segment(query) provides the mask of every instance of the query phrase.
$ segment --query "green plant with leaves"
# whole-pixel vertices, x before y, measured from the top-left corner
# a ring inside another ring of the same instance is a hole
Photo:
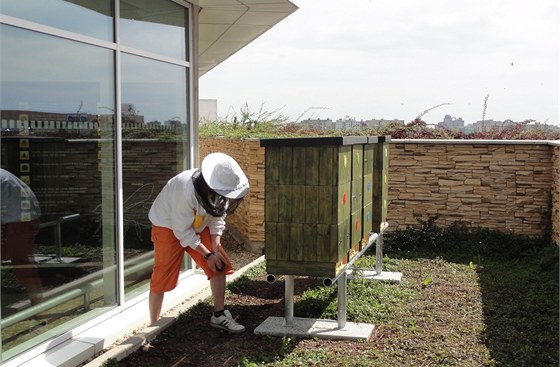
[[[112,358],[111,358],[101,364],[101,367],[118,367],[118,361],[116,359]]]
[[[397,230],[387,233],[384,238],[384,251],[394,252],[405,251],[412,252],[421,250],[436,253],[440,251],[452,251],[457,254],[467,257],[471,260],[475,256],[475,263],[480,264],[482,256],[495,255],[516,258],[522,258],[534,251],[540,252],[543,248],[550,247],[550,241],[542,237],[529,236],[506,232],[500,230],[469,226],[465,222],[457,221],[446,227],[437,226],[437,216],[429,216],[427,220],[419,218],[417,226],[409,226],[403,230]]]
[[[281,108],[269,111],[265,107],[264,102],[259,108],[253,109],[246,102],[239,110],[215,121],[202,121],[199,126],[199,135],[203,138],[221,136],[232,139],[259,138],[301,137],[310,136],[340,136],[355,135],[364,136],[389,135],[394,139],[495,139],[522,140],[526,139],[539,140],[553,140],[560,139],[560,129],[551,129],[549,125],[544,124],[529,128],[527,123],[536,121],[530,120],[519,122],[509,121],[499,128],[468,133],[452,130],[438,126],[430,126],[422,120],[423,116],[435,109],[452,103],[442,103],[426,109],[413,120],[406,124],[393,122],[383,126],[375,128],[364,126],[347,130],[338,130],[320,129],[312,124],[306,124],[306,121],[300,121],[303,116],[312,113],[307,119],[313,118],[313,111],[329,109],[325,107],[312,107],[304,111],[297,119],[291,120],[281,113]],[[487,97],[485,101],[484,116],[487,106]]]
[[[253,280],[256,276],[264,272],[265,268],[265,264],[266,263],[262,262],[256,265],[243,274],[233,281],[226,284],[226,290],[230,292],[239,293],[251,288]]]
[[[417,366],[421,365],[474,367],[485,366],[526,366],[545,367],[557,365],[559,336],[559,293],[558,246],[520,240],[510,233],[480,231],[463,223],[444,228],[437,227],[435,217],[420,221],[418,226],[386,235],[386,249],[383,264],[385,270],[402,272],[404,278],[400,284],[384,283],[365,278],[356,270],[347,287],[347,318],[349,322],[368,323],[376,325],[370,341],[355,342],[301,338],[245,335],[226,339],[228,351],[218,362],[212,352],[196,365],[225,365],[243,367],[321,367],[325,366],[352,367]],[[156,349],[142,353],[123,366],[137,366],[152,352],[153,365],[171,365],[193,350],[208,350],[208,340],[215,340],[215,334],[200,341],[200,325],[205,324],[210,304],[206,302],[196,305],[160,338],[174,350],[186,344],[180,355],[170,358]],[[266,270],[262,264],[243,277],[238,278],[230,289],[232,296],[239,297],[251,318],[267,318],[266,312],[279,303],[277,292],[269,299],[271,285],[265,285]],[[335,320],[337,316],[337,286],[324,287],[318,279],[302,277],[305,285],[295,295],[294,316]],[[356,267],[372,268],[376,261],[374,254],[367,252],[355,263]],[[510,244],[514,244],[514,251],[505,251]]]
[[[178,315],[177,320],[183,322],[187,322],[193,319],[198,317],[207,316],[210,312],[212,308],[209,299],[205,299],[207,300],[202,300],[198,302],[193,306],[186,310],[182,312]]]

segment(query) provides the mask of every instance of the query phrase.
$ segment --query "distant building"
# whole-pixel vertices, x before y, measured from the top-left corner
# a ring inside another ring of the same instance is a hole
[[[217,121],[218,117],[217,110],[217,99],[199,99],[199,122],[208,122]]]
[[[525,129],[528,130],[551,131],[560,131],[560,126],[551,125],[544,123],[535,122],[531,122],[531,123],[525,125]]]
[[[364,127],[363,122],[361,121],[357,121],[353,119],[337,119],[335,123],[335,130],[355,130]]]
[[[130,103],[122,103],[121,105],[122,113],[122,117],[123,123],[144,124],[145,122],[144,116],[138,114],[138,111],[135,105]]]
[[[330,119],[308,119],[301,121],[302,128],[303,127],[307,129],[320,130],[331,130],[335,129],[335,125],[333,121]]]
[[[28,121],[64,121],[73,122],[77,121],[84,122],[88,121],[91,122],[97,122],[97,115],[95,115],[77,112],[78,113],[66,112],[45,112],[39,111],[17,110],[0,110],[1,120]]]
[[[464,121],[461,117],[455,118],[454,118],[448,114],[444,116],[444,120],[436,125],[440,126],[438,127],[443,127],[452,130],[456,130],[464,132],[465,130],[465,125]]]
[[[343,119],[338,119],[334,121],[330,119],[308,119],[301,122],[302,126],[309,129],[330,130],[355,130],[365,128],[379,128],[391,124],[395,124],[404,125],[404,120],[395,119],[391,120],[380,119],[362,120],[356,120],[348,118]]]
[[[510,126],[513,122],[507,120],[503,122],[501,121],[495,121],[491,119],[489,120],[483,120],[485,121],[480,120],[472,124],[474,133],[475,132],[482,132],[492,130],[496,130],[500,131],[505,127]]]
[[[391,120],[381,119],[372,119],[370,120],[365,120],[364,123],[370,128],[378,128],[386,126],[390,124],[404,125],[405,124],[404,120],[395,119]]]

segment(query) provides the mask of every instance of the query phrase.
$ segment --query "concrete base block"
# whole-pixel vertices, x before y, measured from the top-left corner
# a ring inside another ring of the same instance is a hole
[[[47,264],[51,265],[56,264],[54,265],[61,264],[68,264],[73,263],[81,259],[80,257],[63,257],[57,258],[56,255],[33,255],[32,257],[32,261],[37,264]]]
[[[265,335],[281,337],[286,336],[293,337],[327,339],[362,341],[368,341],[374,329],[374,325],[370,324],[346,322],[344,329],[339,327],[337,321],[320,319],[300,318],[294,317],[291,325],[285,325],[285,317],[268,317],[265,321],[258,326],[254,331],[255,335]]]
[[[362,270],[359,272],[361,278],[386,282],[396,283],[399,284],[402,278],[402,272],[386,272],[384,271],[377,275],[375,270]]]

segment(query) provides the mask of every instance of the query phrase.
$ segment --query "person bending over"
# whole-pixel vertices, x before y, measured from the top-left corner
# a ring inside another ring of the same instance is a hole
[[[27,291],[32,305],[38,305],[43,300],[43,292],[41,279],[36,263],[29,257],[33,255],[34,242],[40,228],[40,221],[41,211],[39,203],[31,188],[16,176],[4,169],[0,169],[0,190],[1,194],[0,201],[1,212],[0,216],[1,222],[1,247],[0,252],[2,261],[10,259],[14,272],[20,283]]]
[[[152,224],[152,241],[154,245],[154,265],[150,284],[149,309],[151,323],[156,322],[160,317],[165,292],[172,290],[176,287],[185,250],[205,273],[209,279],[214,305],[214,312],[210,319],[210,326],[234,333],[242,333],[246,328],[234,320],[229,310],[225,310],[225,293],[226,275],[233,273],[232,265],[220,242],[222,232],[225,228],[225,217],[234,211],[242,199],[249,191],[249,181],[239,165],[233,158],[223,153],[211,153],[204,158],[200,167],[184,171],[169,180],[158,195],[150,208],[149,217]]]

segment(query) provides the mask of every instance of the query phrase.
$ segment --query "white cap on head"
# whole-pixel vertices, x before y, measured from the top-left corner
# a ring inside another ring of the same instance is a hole
[[[238,199],[243,197],[249,192],[249,181],[237,162],[231,157],[223,153],[218,152],[207,155],[203,160],[201,166],[202,175],[208,186],[218,194],[227,198],[234,199]]]

